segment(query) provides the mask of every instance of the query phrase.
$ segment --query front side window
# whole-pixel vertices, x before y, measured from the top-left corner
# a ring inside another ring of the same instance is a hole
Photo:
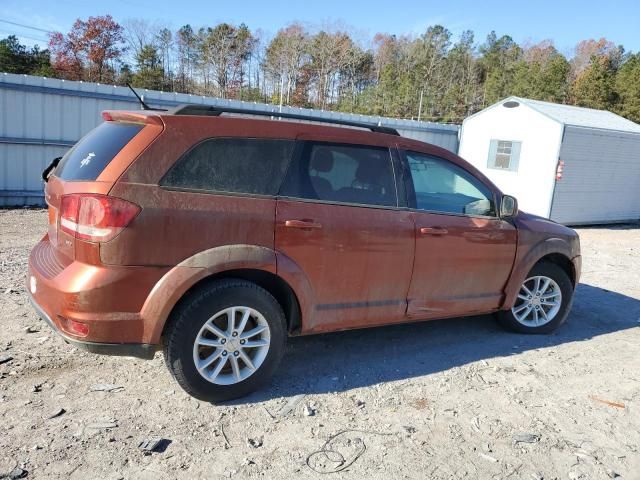
[[[488,166],[489,168],[513,171],[517,171],[519,162],[521,142],[501,140],[491,140],[490,144],[488,162]]]
[[[292,164],[280,195],[291,197],[368,205],[397,206],[397,198],[390,154],[388,149],[384,148],[338,144],[307,143],[297,164]]]
[[[276,195],[279,189],[293,151],[294,141],[283,140],[236,138],[216,138],[207,140],[197,145],[184,155],[169,171],[161,181],[162,186],[197,190],[265,195]]]
[[[406,157],[410,170],[412,183],[415,194],[415,208],[426,211],[472,215],[495,216],[495,211],[492,193],[484,184],[463,169],[446,160],[428,155],[411,152],[407,152]]]

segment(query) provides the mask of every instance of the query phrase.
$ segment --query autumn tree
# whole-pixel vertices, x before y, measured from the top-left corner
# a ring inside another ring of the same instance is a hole
[[[53,68],[61,77],[75,80],[82,79],[101,82],[107,79],[107,72],[109,79],[113,79],[114,63],[118,61],[123,53],[125,48],[123,44],[123,28],[109,15],[104,16],[89,17],[87,21],[77,19],[70,32],[65,35],[59,32],[51,33],[49,44],[53,57]]]
[[[76,21],[68,34],[51,34],[49,51],[29,50],[11,37],[0,41],[0,68],[10,72],[49,74],[75,80],[130,82],[140,87],[238,99],[422,120],[460,122],[469,115],[490,104],[512,95],[547,101],[614,110],[636,121],[640,120],[640,54],[626,53],[623,48],[604,38],[580,41],[569,58],[558,51],[551,40],[519,45],[512,37],[491,32],[483,43],[477,44],[471,31],[455,35],[443,25],[432,25],[418,35],[378,33],[368,40],[354,36],[349,29],[334,24],[317,29],[294,22],[284,26],[272,38],[243,24],[223,23],[198,27],[184,25],[176,31],[146,20],[126,20],[124,30],[109,16]],[[47,58],[50,54],[52,69],[47,72]]]
[[[617,66],[617,63],[621,60],[622,50],[613,43],[605,38],[600,38],[599,40],[591,39],[580,41],[576,46],[574,50],[574,54],[571,60],[571,72],[574,79],[591,65],[593,57],[600,58],[608,57],[612,66]]]

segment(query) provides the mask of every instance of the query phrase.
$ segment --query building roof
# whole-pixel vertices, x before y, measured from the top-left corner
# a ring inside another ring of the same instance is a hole
[[[541,101],[512,96],[498,103],[502,104],[508,101],[516,101],[526,105],[535,110],[563,124],[575,126],[619,131],[626,132],[640,133],[640,125],[611,112],[604,110],[600,110]]]

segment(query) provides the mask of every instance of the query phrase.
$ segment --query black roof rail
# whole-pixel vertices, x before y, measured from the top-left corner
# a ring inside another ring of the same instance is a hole
[[[331,124],[334,124],[367,129],[377,133],[381,133],[399,136],[400,135],[395,128],[387,127],[370,123],[319,117],[308,115],[284,112],[272,111],[260,111],[240,108],[211,106],[207,105],[185,104],[177,106],[175,109],[170,110],[168,114],[179,115],[194,115],[219,116],[224,113],[274,117]]]

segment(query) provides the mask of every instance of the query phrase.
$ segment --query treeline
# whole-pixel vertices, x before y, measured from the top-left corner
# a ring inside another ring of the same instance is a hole
[[[373,38],[356,40],[347,29],[334,26],[312,29],[296,22],[287,25],[271,38],[244,25],[221,24],[196,28],[186,25],[176,31],[141,20],[129,20],[120,25],[110,15],[77,20],[69,32],[50,34],[49,50],[27,49],[12,36],[0,41],[0,71],[52,76],[60,78],[122,84],[129,82],[136,87],[238,99],[394,117],[456,122],[498,100],[511,95],[614,111],[640,123],[640,53],[632,53],[606,39],[580,41],[569,58],[558,51],[551,40],[519,46],[509,35],[497,36],[494,31],[479,43],[470,30],[456,36],[443,26],[432,26],[419,36],[378,33]]]

